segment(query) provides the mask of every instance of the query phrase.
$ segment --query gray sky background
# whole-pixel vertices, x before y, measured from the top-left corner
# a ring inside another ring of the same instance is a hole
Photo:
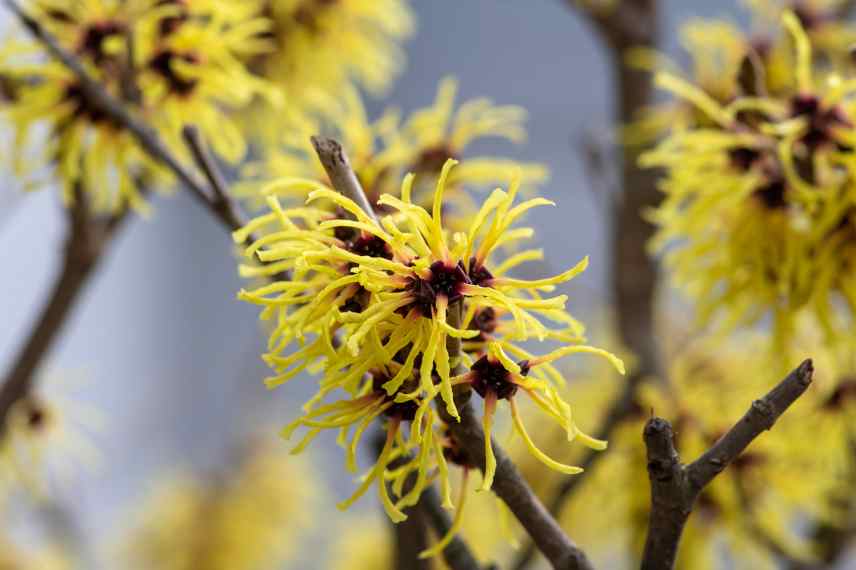
[[[122,233],[67,326],[46,367],[53,383],[102,409],[107,423],[94,437],[104,461],[96,473],[79,471],[62,496],[80,516],[86,532],[92,535],[127,523],[133,503],[143,497],[164,468],[188,463],[200,469],[213,469],[225,459],[235,431],[244,432],[266,419],[275,427],[293,414],[308,388],[297,383],[271,394],[260,383],[266,371],[258,356],[263,344],[255,308],[234,300],[240,286],[228,236],[182,193],[170,198],[157,198],[151,221],[136,220]],[[415,2],[419,32],[407,46],[409,65],[386,101],[407,110],[430,103],[439,80],[448,73],[459,77],[461,99],[487,95],[500,104],[518,104],[530,110],[528,145],[487,144],[477,148],[548,164],[553,177],[542,193],[558,203],[558,208],[538,210],[532,217],[549,260],[557,267],[572,264],[588,253],[592,261],[589,271],[567,288],[573,313],[592,316],[604,301],[605,231],[574,148],[585,129],[601,129],[608,124],[611,98],[606,58],[587,27],[560,0],[423,0]],[[62,225],[55,191],[17,196],[8,174],[0,195],[0,368],[5,371],[49,289],[62,243]],[[735,15],[734,1],[670,0],[666,4],[666,31],[691,15]],[[341,466],[341,453],[330,445],[316,453],[338,499],[351,488]],[[373,511],[372,498],[366,497],[358,507]],[[674,49],[674,34],[665,33],[668,48]],[[68,376],[86,378],[84,383],[65,381]]]

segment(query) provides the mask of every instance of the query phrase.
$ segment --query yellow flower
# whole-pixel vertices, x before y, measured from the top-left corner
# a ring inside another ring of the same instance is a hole
[[[246,248],[246,254],[268,265],[244,265],[245,276],[274,275],[274,282],[253,291],[241,291],[239,298],[263,306],[262,319],[277,319],[265,359],[278,373],[265,381],[270,388],[281,385],[305,370],[324,372],[317,393],[304,407],[305,414],[286,428],[286,437],[302,426],[309,429],[295,451],[300,451],[323,429],[340,429],[340,442],[348,448],[348,468],[356,471],[355,452],[357,443],[374,418],[386,417],[386,442],[377,460],[345,508],[376,483],[387,512],[395,522],[405,518],[400,508],[413,503],[435,464],[440,473],[445,504],[451,505],[444,451],[435,427],[440,421],[429,405],[440,395],[447,415],[458,418],[454,392],[471,386],[487,400],[486,426],[489,432],[496,400],[509,398],[519,386],[566,429],[569,439],[579,438],[592,446],[604,446],[579,432],[571,419],[569,406],[560,400],[552,386],[555,380],[541,375],[541,369],[560,356],[575,353],[591,353],[606,356],[621,370],[621,362],[605,351],[581,344],[582,336],[565,334],[569,326],[580,328],[564,309],[566,295],[544,296],[585,269],[588,259],[558,276],[530,281],[505,276],[505,272],[533,255],[522,252],[495,266],[493,258],[499,245],[531,236],[531,228],[515,228],[513,223],[531,208],[552,203],[540,197],[514,204],[521,180],[515,177],[508,192],[497,189],[485,200],[466,231],[450,235],[443,225],[444,190],[456,162],[448,159],[440,174],[430,212],[412,201],[413,175],[406,176],[399,198],[384,193],[377,202],[389,212],[378,221],[361,210],[357,204],[314,181],[289,179],[273,183],[266,190],[271,210],[233,235],[238,243],[262,228],[266,234]],[[504,336],[488,345],[487,354],[474,362],[466,351],[459,360],[446,345],[484,335],[482,331],[457,324],[471,310],[491,309],[505,317],[491,334]],[[528,340],[559,340],[570,344],[544,356],[533,356],[512,344]],[[274,195],[296,191],[308,192],[307,207],[283,209]],[[388,495],[387,480],[398,495],[407,475],[414,470],[420,475],[413,490],[394,502]],[[312,205],[323,200],[350,216],[346,219]],[[576,470],[545,458],[532,443],[531,450],[552,467],[568,472]],[[482,488],[490,488],[493,472],[493,454],[488,446],[489,463]],[[322,405],[323,399],[341,389],[350,397]],[[518,365],[506,355],[504,346],[528,359]],[[512,411],[519,433],[528,439],[513,401]],[[389,469],[390,463],[412,451],[404,466]],[[401,423],[411,421],[409,439],[402,437]],[[293,342],[300,348],[284,353]],[[559,324],[557,330],[543,320]]]
[[[190,122],[198,125],[221,157],[235,162],[244,156],[246,143],[234,120],[223,114],[226,109],[246,105],[255,95],[270,93],[266,85],[247,71],[238,57],[264,49],[265,44],[256,37],[267,27],[264,20],[238,9],[213,9],[209,3],[158,2],[151,0],[126,3],[107,0],[90,0],[77,3],[52,1],[39,3],[34,13],[39,22],[57,36],[61,44],[79,58],[86,69],[111,94],[148,121],[176,154],[184,158],[188,154],[180,137],[181,128]],[[89,103],[76,77],[65,67],[49,58],[37,44],[8,39],[2,50],[4,55],[0,70],[8,87],[3,111],[14,128],[16,142],[15,167],[21,175],[38,169],[46,160],[28,166],[26,157],[35,149],[53,165],[53,175],[63,186],[64,201],[72,201],[78,183],[91,195],[94,209],[99,212],[116,211],[128,205],[140,210],[146,209],[139,187],[154,175],[159,186],[170,177],[141,150],[131,135]]]
[[[690,60],[688,75],[693,84],[710,98],[722,104],[727,104],[741,92],[741,73],[748,54],[753,53],[752,42],[731,22],[694,18],[682,25],[679,31],[679,39]],[[622,137],[627,144],[648,144],[654,142],[666,131],[710,124],[710,119],[694,105],[681,100],[658,103],[642,110],[632,123],[624,126]],[[675,73],[680,69],[679,65],[660,52],[635,47],[628,52],[627,59],[629,65],[654,73],[659,70]]]
[[[261,74],[283,87],[289,100],[299,102],[307,86],[318,88],[332,94],[349,85],[351,81],[374,92],[384,89],[401,69],[404,58],[400,43],[412,34],[414,24],[411,11],[406,0],[256,0],[261,10],[274,23],[269,34],[274,49],[257,61]]]
[[[361,515],[358,520],[349,521],[335,534],[336,538],[327,568],[331,570],[393,570],[391,535],[386,521],[374,519],[368,522],[365,515]]]
[[[293,559],[303,534],[308,530],[318,493],[318,485],[305,462],[282,454],[269,443],[256,441],[240,452],[240,460],[228,474],[215,480],[203,480],[190,475],[171,477],[161,482],[144,507],[137,524],[118,554],[124,561],[117,566],[135,568],[157,568],[163,570],[189,570],[195,568],[210,570],[259,570],[281,566]]]
[[[658,84],[705,113],[712,125],[675,130],[658,147],[643,157],[643,164],[666,170],[661,187],[666,197],[652,217],[660,229],[651,247],[666,254],[666,263],[674,272],[675,279],[695,298],[702,323],[719,319],[724,329],[753,324],[770,314],[774,325],[774,346],[785,351],[798,313],[807,309],[831,338],[845,333],[852,324],[852,308],[856,299],[853,270],[854,234],[852,205],[856,164],[852,158],[856,134],[852,120],[855,82],[835,75],[818,76],[813,73],[811,47],[794,14],[785,12],[784,23],[794,40],[796,65],[792,91],[775,96],[740,96],[723,106],[697,87],[672,74],[658,74]],[[845,299],[846,315],[836,315],[838,298]]]
[[[16,488],[23,488],[40,499],[63,487],[81,471],[96,469],[100,463],[101,455],[91,439],[92,432],[99,430],[103,419],[99,411],[72,397],[68,390],[54,387],[51,380],[46,391],[33,394],[15,403],[9,412],[0,446],[0,496]]]
[[[320,132],[329,132],[349,150],[349,158],[371,204],[376,204],[382,194],[399,195],[400,181],[408,171],[418,175],[413,202],[430,209],[434,186],[446,159],[462,157],[472,143],[487,138],[498,138],[516,142],[525,141],[525,110],[515,106],[498,106],[486,99],[474,99],[455,106],[457,84],[451,77],[441,81],[434,103],[418,110],[402,121],[397,110],[389,109],[376,120],[370,120],[358,90],[347,86],[333,95],[314,90],[307,102],[307,115],[280,137],[282,144],[271,145],[262,161],[250,164],[245,172],[257,181],[288,177],[305,178],[327,183],[327,176],[310,142],[310,136]],[[541,164],[520,162],[491,156],[471,156],[453,171],[447,181],[446,198],[451,207],[445,212],[447,224],[453,229],[466,229],[466,216],[474,214],[478,208],[464,189],[482,189],[507,181],[507,174],[519,168],[524,187],[536,185],[547,179],[547,168]],[[261,182],[242,183],[236,193],[258,203]],[[306,188],[295,187],[294,200],[302,202],[306,196]]]
[[[729,105],[737,97],[768,96],[787,99],[796,89],[798,64],[791,33],[783,30],[780,24],[783,14],[790,11],[809,39],[813,47],[811,60],[817,74],[842,73],[851,68],[851,47],[856,41],[856,26],[841,14],[848,0],[746,0],[755,22],[751,33],[743,32],[734,22],[712,19],[693,18],[681,26],[679,33],[681,44],[690,60],[689,70],[681,74],[679,65],[660,52],[646,49],[631,49],[626,57],[629,64],[652,73],[658,71],[683,76],[711,99],[722,105]],[[650,144],[669,131],[712,125],[711,117],[692,103],[682,100],[656,104],[643,110],[635,120],[624,128],[623,139],[630,144]]]
[[[763,27],[775,29],[784,11],[792,10],[822,58],[836,66],[846,65],[849,58],[850,48],[856,38],[856,26],[847,18],[848,0],[748,0],[748,4],[755,18]]]
[[[252,3],[194,2],[159,2],[136,23],[134,31],[136,67],[144,112],[174,151],[183,156],[187,154],[181,136],[182,126],[189,124],[196,125],[217,155],[234,164],[245,157],[247,143],[236,118],[230,115],[243,108],[257,97],[265,98],[274,105],[280,103],[280,96],[272,85],[249,73],[242,59],[270,51],[271,45],[261,35],[270,30],[270,22],[249,9]]]

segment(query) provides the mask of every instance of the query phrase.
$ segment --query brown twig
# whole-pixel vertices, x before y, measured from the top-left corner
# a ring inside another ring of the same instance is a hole
[[[223,221],[230,229],[236,230],[244,226],[246,222],[237,205],[230,195],[228,184],[222,172],[206,146],[197,128],[193,125],[188,125],[183,128],[182,133],[184,139],[191,151],[195,163],[205,176],[211,189],[213,197],[209,198],[211,206],[217,213],[217,217]],[[251,236],[247,240],[251,242],[256,238]]]
[[[538,549],[542,553],[555,569],[568,570],[574,569],[587,570],[593,568],[585,554],[564,532],[522,476],[509,456],[493,441],[493,450],[496,457],[496,470],[491,490],[505,503],[529,535]],[[460,423],[451,418],[446,418],[450,430],[472,461],[482,469],[485,464],[485,435],[470,402],[459,407]]]
[[[449,530],[451,523],[440,505],[434,489],[430,486],[423,491],[419,502],[414,508],[408,509],[409,519],[393,527],[396,547],[395,567],[405,570],[428,567],[429,562],[419,558],[419,554],[426,548],[427,540],[423,514],[427,517],[440,537],[444,536]],[[333,139],[313,135],[311,142],[335,190],[355,202],[368,215],[377,221],[376,213],[370,204],[360,183],[351,166],[346,152],[339,142]],[[478,570],[479,566],[469,548],[460,536],[456,535],[443,551],[444,559],[453,570]],[[423,504],[429,502],[423,513]],[[458,314],[453,308],[450,313]]]
[[[661,418],[653,418],[647,422],[644,431],[644,439],[648,452],[648,470],[651,487],[651,509],[648,532],[641,566],[642,570],[671,570],[674,565],[683,528],[691,513],[694,502],[704,488],[720,473],[762,432],[771,429],[778,418],[806,391],[812,380],[813,368],[811,360],[806,360],[764,397],[754,401],[744,416],[709,449],[691,464],[684,466],[674,445],[674,434],[669,422]]]
[[[356,203],[365,212],[377,222],[374,207],[369,201],[350,163],[347,155],[339,142],[333,139],[319,136],[312,136],[311,142],[330,180],[331,184],[336,190]]]
[[[588,570],[592,567],[584,552],[568,537],[519,472],[511,459],[495,441],[491,440],[496,462],[496,468],[492,490],[508,507],[527,532],[535,545],[556,569],[567,570],[573,569]],[[460,417],[460,422],[449,416],[444,405],[437,406],[440,415],[471,461],[483,470],[486,464],[484,432],[469,401],[471,390],[457,391],[455,399]],[[462,306],[458,303],[449,308],[448,323],[452,328],[461,328]],[[447,349],[452,360],[459,360],[462,348],[460,340],[449,336],[447,340]],[[458,363],[453,373],[458,374],[463,372]]]
[[[86,194],[79,184],[75,190],[75,201],[67,210],[68,228],[61,269],[46,303],[18,354],[0,389],[0,436],[5,432],[7,415],[15,403],[28,396],[34,388],[38,368],[50,350],[75,306],[85,285],[98,266],[108,245],[128,216],[127,210],[102,220],[92,219]]]
[[[614,200],[609,200],[611,225],[611,285],[617,331],[621,341],[638,359],[619,396],[610,406],[599,429],[595,432],[597,437],[608,440],[615,429],[632,410],[637,388],[645,377],[657,375],[659,368],[654,321],[654,311],[657,276],[656,262],[647,255],[645,248],[655,229],[641,216],[641,212],[657,203],[660,196],[656,187],[657,172],[641,168],[638,163],[643,148],[625,145],[620,150],[620,175]],[[638,114],[654,101],[653,79],[650,73],[629,67],[625,60],[626,50],[636,46],[654,48],[658,42],[659,0],[621,0],[612,9],[594,10],[582,0],[565,0],[568,4],[580,11],[610,49],[616,94],[614,117],[616,131],[638,118]],[[557,516],[568,499],[587,477],[604,453],[588,450],[579,463],[584,470],[581,474],[565,478],[549,499],[550,512]],[[534,559],[535,549],[531,543],[521,549],[511,566],[516,570],[524,570]]]

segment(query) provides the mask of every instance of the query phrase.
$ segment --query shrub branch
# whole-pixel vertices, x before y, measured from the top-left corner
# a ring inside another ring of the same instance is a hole
[[[812,382],[813,368],[811,360],[806,360],[767,394],[754,402],[741,419],[707,451],[689,465],[683,465],[674,444],[674,435],[671,424],[665,419],[654,417],[647,422],[643,435],[647,451],[652,506],[649,519],[649,527],[641,566],[642,570],[671,570],[674,565],[682,532],[692,510],[694,502],[705,487],[735,459],[761,433],[772,428],[776,421],[807,389]]]

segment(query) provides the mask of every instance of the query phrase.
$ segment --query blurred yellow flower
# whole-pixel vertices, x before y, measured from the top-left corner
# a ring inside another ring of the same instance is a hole
[[[49,377],[50,381],[39,391],[15,403],[9,412],[0,445],[0,496],[17,488],[22,488],[42,499],[65,486],[81,472],[97,470],[102,457],[91,437],[101,428],[103,417],[99,411],[73,396],[65,386]]]
[[[319,485],[306,462],[284,455],[269,443],[255,441],[241,452],[239,459],[222,478],[207,480],[188,475],[170,478],[160,483],[138,518],[137,526],[121,546],[122,567],[167,570],[260,570],[281,566],[296,556],[296,548],[312,521],[311,514],[315,511]]]
[[[256,95],[272,95],[266,84],[246,71],[238,56],[261,52],[267,45],[256,37],[267,28],[265,21],[244,10],[211,8],[210,4],[177,2],[89,0],[81,3],[47,2],[35,3],[35,17],[74,55],[105,90],[145,118],[178,156],[188,156],[179,134],[183,125],[194,122],[208,136],[216,153],[229,161],[242,159],[247,145],[243,135],[225,110],[247,104]],[[49,59],[39,45],[8,38],[1,48],[0,72],[7,87],[2,111],[14,128],[16,139],[14,161],[17,173],[38,176],[45,162],[52,164],[53,178],[62,184],[64,201],[72,201],[78,184],[90,195],[97,212],[116,211],[128,205],[141,210],[146,209],[139,187],[154,174],[162,183],[166,173],[140,149],[128,132],[90,104],[77,78],[61,64]]]
[[[768,316],[773,318],[773,344],[779,352],[787,350],[797,315],[804,310],[810,312],[830,338],[847,334],[852,325],[856,294],[853,258],[856,246],[852,206],[856,165],[852,157],[856,136],[852,119],[856,83],[837,75],[819,76],[813,71],[811,46],[795,15],[786,11],[783,21],[793,40],[796,65],[792,91],[774,96],[739,96],[724,106],[699,88],[673,74],[659,73],[657,83],[705,114],[711,124],[674,129],[662,143],[643,157],[643,164],[664,169],[665,177],[661,184],[666,199],[650,217],[660,228],[651,247],[663,253],[675,279],[696,301],[701,322],[717,321],[725,330],[757,323]]]
[[[434,103],[416,111],[402,121],[397,109],[388,109],[378,120],[370,121],[358,89],[347,86],[333,95],[315,90],[307,100],[307,115],[279,136],[280,144],[274,144],[265,149],[263,160],[251,163],[244,171],[251,181],[240,184],[236,190],[237,195],[248,200],[251,205],[264,205],[259,194],[263,181],[282,178],[306,178],[328,184],[327,176],[310,142],[311,135],[328,132],[348,149],[350,161],[371,203],[384,213],[390,209],[376,203],[383,194],[399,196],[401,180],[408,171],[417,174],[416,186],[412,189],[414,203],[430,209],[436,181],[446,160],[461,158],[473,142],[489,138],[498,138],[517,143],[525,140],[525,110],[515,106],[498,106],[483,98],[468,100],[456,107],[457,82],[450,77],[441,81]],[[519,169],[524,187],[536,186],[547,178],[547,167],[536,163],[527,163],[491,156],[470,156],[448,176],[445,196],[449,205],[444,212],[448,226],[455,230],[466,228],[466,217],[474,214],[478,207],[465,189],[484,189],[506,181],[511,173]],[[293,196],[280,195],[299,203],[306,199],[306,189],[295,186]]]
[[[272,28],[267,34],[274,47],[270,52],[260,56],[254,63],[262,75],[284,88],[289,101],[299,102],[307,86],[321,89],[333,95],[352,82],[375,92],[385,89],[404,64],[404,56],[400,43],[412,34],[414,25],[412,13],[406,0],[252,0],[260,7],[261,13],[272,21]]]

